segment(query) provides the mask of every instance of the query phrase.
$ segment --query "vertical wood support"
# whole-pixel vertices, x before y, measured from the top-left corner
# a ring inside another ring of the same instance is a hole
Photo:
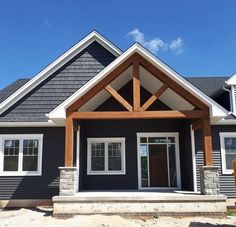
[[[133,107],[134,111],[140,111],[140,74],[139,63],[136,59],[133,64]]]
[[[72,167],[73,165],[73,157],[74,139],[74,128],[73,119],[70,115],[66,120],[66,124],[65,147],[65,166],[68,167]]]
[[[202,120],[202,132],[203,142],[204,160],[204,166],[211,166],[213,165],[212,150],[212,143],[211,128],[210,121],[209,110],[208,110]]]

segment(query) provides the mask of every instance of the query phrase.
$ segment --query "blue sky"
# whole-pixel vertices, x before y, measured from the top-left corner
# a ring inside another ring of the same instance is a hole
[[[163,0],[129,1],[101,0],[97,1],[55,0],[21,0],[0,1],[0,89],[19,78],[30,78],[40,71],[66,50],[94,29],[100,32],[123,50],[127,49],[135,40],[139,41],[169,65],[184,76],[229,76],[236,72],[236,0],[197,0]]]

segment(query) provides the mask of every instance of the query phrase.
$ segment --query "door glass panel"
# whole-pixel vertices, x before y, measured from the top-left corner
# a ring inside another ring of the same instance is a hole
[[[149,143],[166,143],[167,141],[166,137],[149,137],[148,140]]]
[[[141,137],[140,139],[140,143],[147,143],[147,138],[145,137]]]
[[[141,181],[142,187],[148,187],[148,168],[147,151],[147,145],[141,145],[140,148],[141,165]]]
[[[175,150],[175,146],[174,144],[170,144],[168,145],[169,155],[169,167],[170,183],[170,187],[177,187],[177,181],[176,164]]]

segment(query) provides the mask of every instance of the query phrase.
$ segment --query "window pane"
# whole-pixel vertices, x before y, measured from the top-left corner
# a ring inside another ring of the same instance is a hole
[[[6,171],[18,171],[18,166],[19,148],[19,140],[5,140],[4,143],[4,166],[3,170]]]
[[[147,155],[147,145],[141,145],[140,148],[141,164],[141,181],[142,187],[148,187],[148,172]]]
[[[168,137],[168,143],[175,143],[175,137]]]
[[[167,141],[166,137],[149,137],[148,140],[149,143],[166,143]]]
[[[122,170],[121,163],[121,143],[119,142],[115,142],[113,143],[108,143],[108,170]]]
[[[176,165],[175,149],[175,145],[174,144],[168,145],[169,155],[169,165],[170,181],[170,187],[175,187],[177,186],[177,182]]]
[[[147,143],[147,138],[145,137],[141,137],[140,140],[141,143]]]
[[[105,169],[105,144],[103,143],[92,143],[91,146],[91,170],[94,171],[104,171]]]
[[[236,154],[226,154],[226,169],[233,169],[233,163],[232,163],[234,159],[235,161],[236,157]]]
[[[23,171],[37,171],[37,170],[38,164],[37,166],[38,160],[38,145],[39,143],[37,139],[31,140],[23,140]]]
[[[231,153],[235,153],[236,155],[236,138],[224,138],[225,146],[225,148],[226,154]]]

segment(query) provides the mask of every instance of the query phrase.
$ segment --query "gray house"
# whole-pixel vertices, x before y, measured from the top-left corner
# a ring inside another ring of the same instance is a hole
[[[208,198],[210,202],[221,202],[226,199],[222,194],[228,197],[235,197],[236,193],[232,171],[232,160],[236,158],[236,117],[235,97],[236,75],[229,77],[183,77],[140,45],[136,43],[123,52],[100,34],[94,31],[87,36],[31,79],[20,79],[0,91],[0,199],[6,201],[40,201],[53,199],[55,207],[63,202],[74,201],[81,202],[81,195],[102,191],[107,198],[110,192],[135,192],[132,202],[137,199],[140,192],[148,200],[152,194],[156,198],[154,193],[183,191],[198,195],[200,191],[203,197],[198,197],[197,202]],[[67,209],[59,212],[69,213]],[[100,201],[104,201],[104,197],[100,196]],[[183,195],[183,202],[188,195]]]

